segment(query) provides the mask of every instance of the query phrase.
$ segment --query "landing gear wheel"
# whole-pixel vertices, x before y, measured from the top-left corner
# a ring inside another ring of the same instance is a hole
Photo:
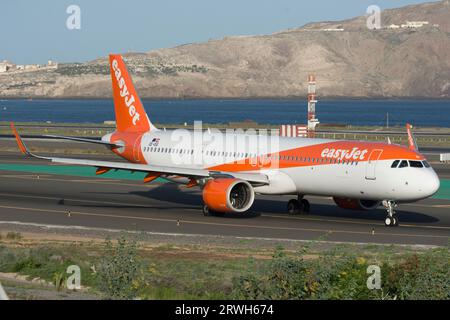
[[[301,199],[300,204],[300,213],[303,214],[309,214],[310,212],[310,205],[309,201],[305,199]]]
[[[398,226],[399,224],[399,220],[397,216],[395,214],[392,219],[393,219],[393,226]]]
[[[288,214],[293,214],[291,215],[299,214],[300,210],[300,203],[299,201],[295,199],[292,199],[288,202],[287,209]]]
[[[392,226],[393,219],[390,217],[388,216],[386,217],[384,222],[386,226]]]
[[[395,227],[399,225],[398,218],[395,216],[392,217],[388,216],[385,219],[385,225],[391,227]]]
[[[385,219],[385,225],[391,227],[395,227],[399,225],[399,220],[395,211],[396,203],[393,201],[383,201],[383,205],[384,205],[386,209],[388,214],[386,218]]]

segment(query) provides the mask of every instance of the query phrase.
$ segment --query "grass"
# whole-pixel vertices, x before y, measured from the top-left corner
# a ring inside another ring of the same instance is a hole
[[[27,241],[21,236],[0,238],[0,272],[15,272],[33,278],[37,277],[52,283],[65,278],[67,266],[74,264],[80,266],[83,286],[89,287],[91,292],[102,298],[111,297],[105,286],[105,282],[116,287],[116,293],[125,288],[141,299],[450,299],[450,256],[448,248],[431,249],[418,251],[394,246],[376,246],[338,245],[324,252],[313,249],[312,243],[298,246],[297,250],[289,251],[275,245],[271,250],[253,249],[246,250],[223,246],[219,248],[202,245],[151,245],[142,242],[136,245],[134,238],[122,235],[122,242],[108,241],[104,243],[92,242],[80,242],[72,243]],[[372,264],[380,265],[382,273],[382,290],[367,290],[367,267]],[[133,276],[130,281],[109,282],[109,279],[128,279],[130,264],[134,267]],[[106,263],[108,268],[100,267]]]

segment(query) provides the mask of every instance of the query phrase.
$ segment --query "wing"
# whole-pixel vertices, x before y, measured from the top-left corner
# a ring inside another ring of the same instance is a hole
[[[44,135],[44,137],[48,137],[53,138],[62,139],[74,141],[84,142],[96,144],[99,144],[112,147],[122,147],[124,146],[119,144],[107,142],[100,140],[96,140],[83,138],[73,137],[62,136],[54,135]]]
[[[167,176],[174,175],[196,179],[226,177],[235,178],[245,180],[254,185],[266,185],[270,183],[267,176],[262,174],[256,173],[225,172],[191,168],[181,168],[166,166],[158,166],[152,165],[107,161],[103,161],[79,159],[52,157],[45,157],[33,154],[26,146],[15,127],[13,123],[10,124],[21,152],[28,156],[46,160],[56,163],[97,167],[98,168],[97,173],[104,173],[112,169],[119,170],[124,170],[142,172],[146,172],[150,174],[167,175]]]

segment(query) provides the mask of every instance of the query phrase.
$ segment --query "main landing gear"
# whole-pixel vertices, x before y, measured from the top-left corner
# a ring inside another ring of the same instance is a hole
[[[397,204],[393,201],[385,200],[387,201],[383,201],[383,205],[386,209],[387,211],[387,215],[385,219],[385,225],[391,227],[395,227],[399,225],[399,220],[397,215],[395,211],[395,209],[397,206]]]
[[[205,204],[204,204],[202,209],[204,216],[208,216],[211,215],[211,211],[207,205]]]
[[[288,203],[287,207],[287,211],[288,213],[293,215],[302,214],[308,214],[310,211],[310,205],[309,201],[305,199],[304,200],[302,196],[299,196],[298,199],[291,199]]]
[[[205,203],[202,208],[202,209],[204,216],[224,216],[225,214],[226,213],[218,212],[214,211],[209,208]]]

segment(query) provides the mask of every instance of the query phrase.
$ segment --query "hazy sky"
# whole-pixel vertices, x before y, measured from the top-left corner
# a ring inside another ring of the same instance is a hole
[[[0,60],[7,59],[19,64],[30,63],[44,63],[50,59],[62,62],[86,61],[115,52],[139,51],[143,52],[165,47],[220,38],[227,35],[243,35],[266,34],[289,28],[298,27],[312,21],[339,20],[364,15],[368,6],[374,3],[384,9],[425,2],[418,0],[311,0],[307,1],[291,0],[169,0],[160,1],[146,0],[109,1],[103,0],[27,0],[0,0]],[[66,26],[66,21],[69,16],[66,12],[67,6],[74,4],[81,8],[81,30],[69,30]]]

